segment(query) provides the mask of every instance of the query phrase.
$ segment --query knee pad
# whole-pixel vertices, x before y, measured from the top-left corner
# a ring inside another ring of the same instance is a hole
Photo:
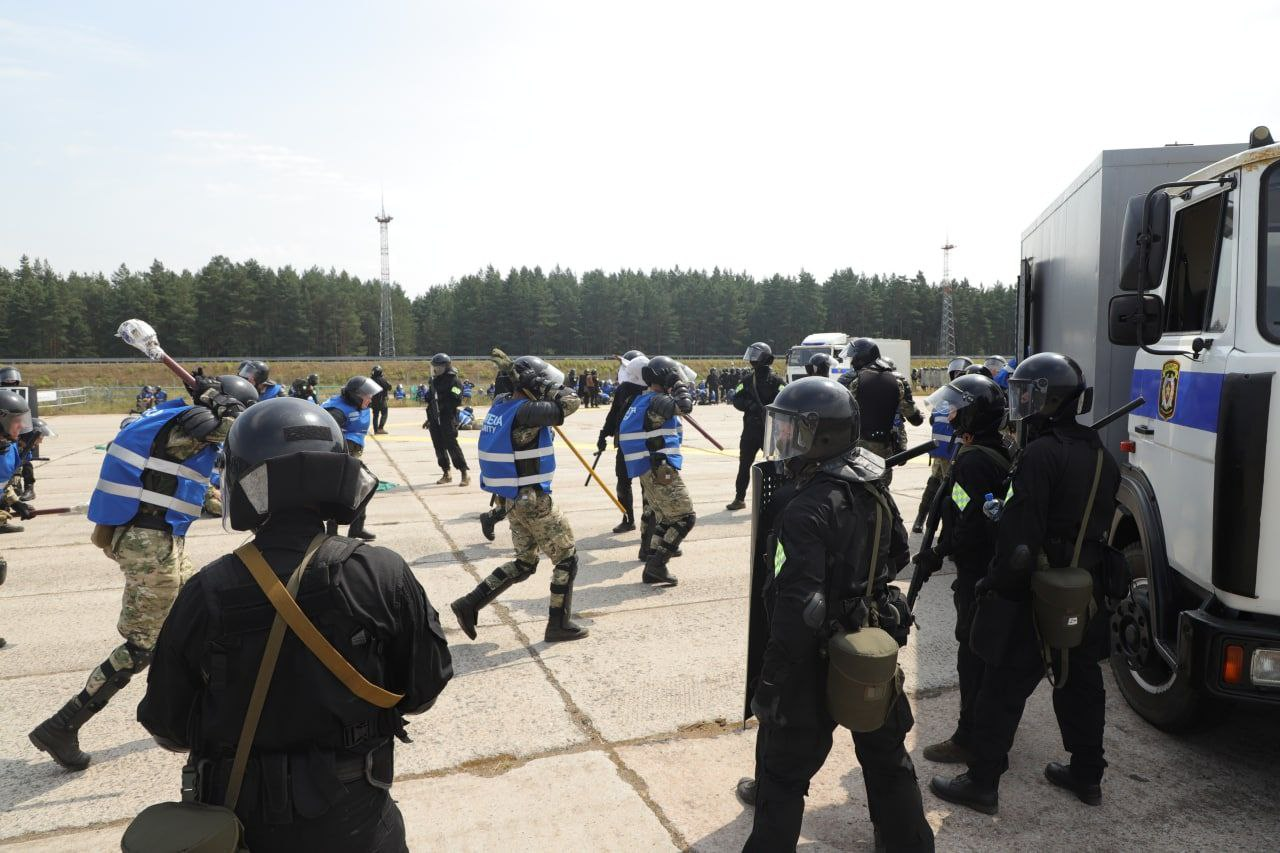
[[[687,535],[694,527],[696,523],[697,514],[692,512],[676,521],[674,525],[682,531],[683,535]]]
[[[504,573],[508,578],[511,583],[518,583],[532,576],[536,571],[537,563],[526,563],[519,560],[516,560],[511,563],[503,567]]]
[[[124,647],[130,658],[131,662],[131,668],[134,673],[139,673],[146,669],[149,665],[154,655],[154,649],[148,649],[137,645],[132,641],[127,641]]]

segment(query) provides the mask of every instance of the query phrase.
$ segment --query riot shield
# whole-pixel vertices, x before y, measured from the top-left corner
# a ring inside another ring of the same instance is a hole
[[[765,611],[763,593],[767,583],[773,576],[774,563],[772,554],[766,552],[778,509],[783,503],[777,495],[788,481],[779,472],[779,462],[765,461],[752,465],[752,520],[750,538],[749,610],[746,667],[744,693],[744,722],[752,716],[750,706],[755,684],[762,667],[764,654],[769,638],[768,616]]]

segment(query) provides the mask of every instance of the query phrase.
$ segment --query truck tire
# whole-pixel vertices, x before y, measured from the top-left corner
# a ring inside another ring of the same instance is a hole
[[[1209,700],[1196,686],[1186,672],[1173,671],[1153,649],[1146,665],[1136,668],[1113,644],[1110,660],[1112,672],[1124,699],[1134,711],[1157,728],[1172,733],[1182,733],[1199,728],[1205,720]],[[1135,611],[1148,613],[1147,594],[1148,562],[1140,541],[1124,547],[1123,552],[1134,582],[1128,600]]]

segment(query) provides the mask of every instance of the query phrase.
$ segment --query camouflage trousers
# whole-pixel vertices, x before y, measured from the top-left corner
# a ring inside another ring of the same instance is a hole
[[[649,470],[639,476],[643,499],[642,530],[642,548],[673,553],[691,527],[695,517],[693,503],[679,471],[675,470],[675,478],[670,484],[662,485],[655,480],[653,471]],[[646,532],[649,538],[645,541]]]
[[[886,459],[894,453],[890,443],[861,439],[857,443],[858,446]],[[884,475],[882,481],[886,487],[892,482],[893,473],[892,469],[886,466]]]
[[[555,564],[575,555],[576,547],[573,532],[566,518],[554,504],[550,494],[538,489],[526,491],[518,499],[499,498],[499,506],[506,509],[517,560],[529,565],[537,564],[540,552],[544,554]]]

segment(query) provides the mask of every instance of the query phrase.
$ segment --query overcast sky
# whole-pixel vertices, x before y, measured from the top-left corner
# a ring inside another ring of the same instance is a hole
[[[58,271],[144,267],[157,257],[173,268],[198,267],[215,254],[276,264],[335,266],[369,278],[379,274],[377,211],[382,190],[391,216],[391,273],[411,294],[489,265],[586,268],[723,267],[762,276],[808,269],[822,279],[835,268],[940,276],[943,239],[954,241],[953,275],[987,283],[1016,278],[1020,233],[1103,148],[1243,141],[1256,123],[1280,124],[1276,2],[1038,3],[662,2],[448,0],[444,2],[31,3],[0,0],[0,265],[13,267],[21,254],[47,258]]]

